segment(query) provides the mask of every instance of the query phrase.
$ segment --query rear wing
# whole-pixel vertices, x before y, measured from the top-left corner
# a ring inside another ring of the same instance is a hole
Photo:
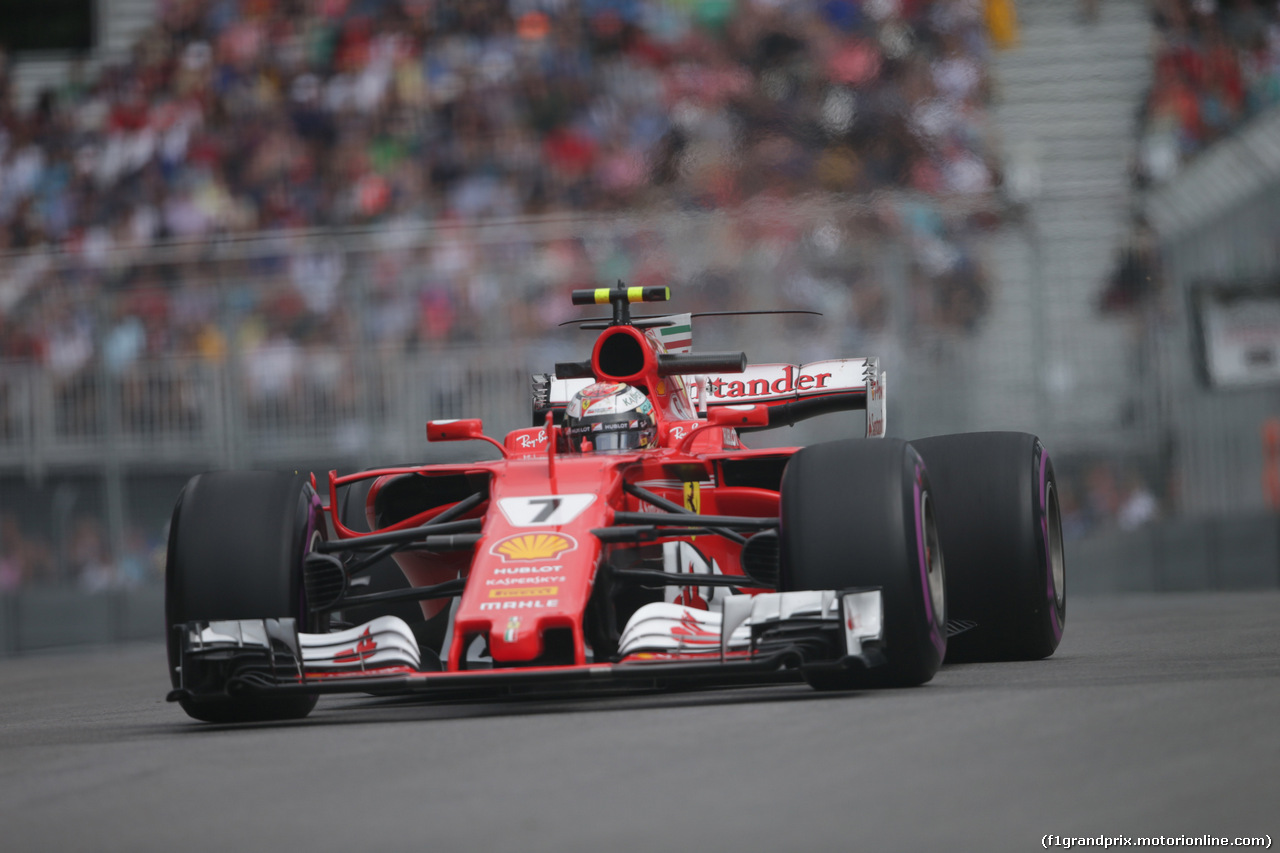
[[[704,381],[693,384],[691,391],[699,410],[711,407],[740,404],[764,404],[770,408],[770,427],[790,425],[805,419],[830,412],[866,409],[866,437],[884,436],[886,375],[880,367],[878,356],[860,358],[830,359],[801,365],[787,364],[750,364],[742,374],[706,376]]]
[[[712,407],[761,403],[769,407],[770,420],[767,428],[792,425],[801,420],[835,411],[866,410],[866,437],[882,437],[885,433],[885,408],[886,376],[876,356],[861,358],[832,359],[803,364],[767,364],[749,365],[744,372],[689,377],[688,389],[692,402],[701,413]],[[540,425],[549,411],[558,420],[572,395],[593,382],[592,378],[559,378],[552,374],[535,374],[534,379],[534,424]]]

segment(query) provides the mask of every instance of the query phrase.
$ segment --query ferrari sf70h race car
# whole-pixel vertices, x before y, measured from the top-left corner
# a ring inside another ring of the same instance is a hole
[[[492,439],[477,420],[430,421],[425,430],[431,442],[483,441],[498,447],[498,459],[377,469],[329,478],[321,490],[314,475],[235,471],[204,473],[188,481],[172,512],[165,595],[171,699],[199,721],[235,722],[303,718],[323,693],[412,694],[427,698],[805,681],[821,691],[921,685],[947,660],[1039,659],[1056,650],[1065,620],[1065,568],[1057,488],[1050,458],[1035,435],[1007,432],[944,435],[909,442],[885,436],[885,376],[876,357],[748,366],[745,354],[692,352],[691,315],[632,316],[631,303],[666,301],[668,289],[619,286],[573,292],[574,304],[609,306],[611,316],[580,322],[599,333],[589,359],[533,376],[532,425]],[[741,435],[845,410],[865,410],[865,434],[806,447],[748,449]],[[379,589],[370,577],[393,563],[404,576],[398,587]]]

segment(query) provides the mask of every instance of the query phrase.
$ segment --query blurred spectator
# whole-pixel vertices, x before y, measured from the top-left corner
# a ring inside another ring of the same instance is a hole
[[[1086,475],[1086,511],[1094,528],[1104,528],[1113,526],[1121,508],[1121,496],[1118,489],[1116,469],[1111,465],[1100,461],[1089,468]]]
[[[133,587],[164,579],[162,573],[157,576],[152,563],[152,554],[142,530],[138,526],[133,526],[126,532],[125,553],[118,558],[114,579],[118,586]]]
[[[1154,230],[1143,216],[1139,215],[1132,221],[1129,235],[1119,250],[1115,266],[1100,300],[1100,307],[1105,311],[1127,311],[1143,307],[1159,296],[1163,287],[1163,277],[1158,238]]]
[[[1077,499],[1075,489],[1067,482],[1059,481],[1060,499],[1060,508],[1063,536],[1067,541],[1074,541],[1084,538],[1089,532],[1091,528],[1091,523],[1086,512]]]
[[[0,520],[0,593],[11,592],[22,586],[27,580],[28,571],[20,555],[21,549],[16,521],[11,514],[5,514]]]
[[[71,571],[79,586],[87,592],[103,592],[114,586],[117,580],[115,567],[109,557],[103,527],[96,517],[82,516],[74,521],[68,552]]]
[[[1162,503],[1172,506],[1177,500],[1171,492],[1159,497],[1149,484],[1148,478],[1128,461],[1101,459],[1063,461],[1059,467],[1058,485],[1064,537],[1072,541],[1102,533],[1118,531],[1132,531],[1158,520],[1162,514]]]
[[[1159,505],[1153,493],[1136,473],[1131,471],[1127,473],[1124,479],[1123,494],[1116,518],[1116,522],[1121,530],[1133,530],[1155,520],[1159,514]]]
[[[997,48],[1004,49],[1015,47],[1019,40],[1019,31],[1014,0],[984,0],[984,8],[987,27],[992,44]]]
[[[46,582],[54,579],[52,552],[47,543],[24,533],[15,515],[5,512],[0,517],[0,592],[11,591],[28,584]]]

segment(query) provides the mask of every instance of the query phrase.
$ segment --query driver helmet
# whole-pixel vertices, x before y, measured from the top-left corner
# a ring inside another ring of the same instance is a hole
[[[609,382],[597,382],[575,393],[567,405],[564,422],[565,433],[570,450],[574,452],[622,452],[649,448],[656,444],[657,426],[651,401],[638,389],[625,383]]]

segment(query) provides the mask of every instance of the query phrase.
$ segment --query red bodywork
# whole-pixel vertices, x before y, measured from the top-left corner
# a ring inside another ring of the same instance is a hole
[[[455,500],[431,506],[384,528],[375,528],[374,506],[382,489],[400,477],[469,477],[487,482],[487,498],[459,518],[483,520],[479,540],[472,550],[443,553],[404,551],[393,555],[412,587],[426,587],[461,577],[468,579],[453,618],[452,641],[440,653],[447,673],[465,670],[467,646],[478,636],[486,637],[494,668],[539,667],[549,633],[559,629],[572,635],[574,667],[589,664],[585,619],[598,573],[614,546],[603,543],[592,531],[614,525],[617,512],[658,512],[654,507],[623,490],[623,483],[638,486],[688,510],[708,515],[778,518],[778,489],[724,484],[721,465],[726,459],[787,458],[798,448],[744,449],[732,423],[757,424],[767,422],[762,406],[699,417],[690,385],[681,375],[661,375],[658,356],[665,351],[656,334],[623,324],[606,328],[594,344],[591,365],[595,380],[625,382],[642,389],[653,403],[659,436],[657,448],[621,454],[576,454],[557,451],[559,428],[551,425],[514,430],[500,443],[479,434],[478,422],[435,422],[427,427],[431,440],[483,439],[498,445],[504,455],[493,461],[373,470],[345,476],[329,475],[329,513],[336,538],[353,539],[364,535],[341,524],[337,490],[360,480],[376,478],[366,504],[373,533],[422,526],[459,503]],[[655,542],[695,540],[696,548],[725,575],[741,575],[741,545],[716,534],[676,532]],[[608,346],[638,348],[639,368],[623,375],[608,368]],[[681,591],[677,603],[706,609],[695,580]],[[430,618],[449,605],[448,600],[422,601],[423,615]]]

